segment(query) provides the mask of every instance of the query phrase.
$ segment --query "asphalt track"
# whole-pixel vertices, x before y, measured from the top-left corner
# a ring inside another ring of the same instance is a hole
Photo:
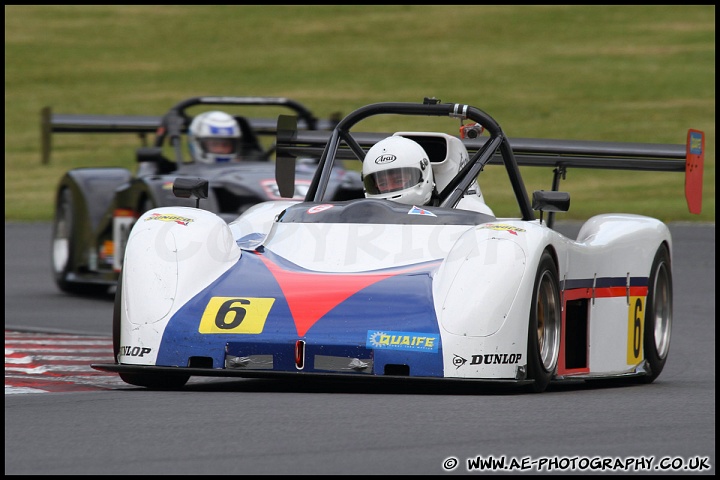
[[[314,382],[310,384],[260,380],[192,382],[180,392],[155,392],[123,385],[105,389],[7,395],[5,399],[5,474],[226,474],[445,474],[490,473],[471,464],[476,458],[515,461],[515,468],[494,473],[549,473],[639,473],[715,474],[715,224],[670,224],[674,242],[674,320],[670,356],[662,375],[651,385],[612,384],[556,386],[539,395],[519,394],[513,391],[480,391],[465,387],[413,386],[381,386]],[[113,298],[86,298],[61,294],[50,279],[50,224],[5,223],[5,326],[7,330],[110,337]],[[579,226],[560,224],[559,229],[573,235]]]

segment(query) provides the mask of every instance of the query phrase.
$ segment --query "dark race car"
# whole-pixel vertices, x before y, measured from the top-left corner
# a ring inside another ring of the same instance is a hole
[[[229,222],[252,206],[261,202],[281,199],[275,178],[275,145],[264,146],[261,137],[275,138],[278,118],[254,118],[237,114],[236,110],[258,111],[270,106],[285,113],[290,109],[300,129],[305,131],[331,129],[337,121],[317,119],[303,104],[281,97],[224,97],[192,97],[176,104],[163,117],[135,117],[108,115],[50,115],[46,109],[43,114],[43,153],[45,162],[49,156],[50,134],[54,132],[123,133],[156,133],[152,146],[143,146],[137,150],[137,169],[134,173],[125,168],[109,167],[76,168],[67,172],[58,184],[52,234],[52,270],[55,282],[66,293],[89,294],[103,293],[116,284],[128,235],[137,218],[149,209],[167,206],[195,206],[196,199],[176,197],[172,187],[176,179],[183,178],[190,182],[199,177],[210,181],[203,207]],[[192,119],[215,106],[231,111],[241,131],[238,162],[213,164],[198,162],[189,152],[185,141]],[[361,197],[363,193],[359,171],[340,169],[333,172],[329,196],[338,201]],[[294,200],[304,199],[317,166],[316,161],[309,158],[297,163]]]

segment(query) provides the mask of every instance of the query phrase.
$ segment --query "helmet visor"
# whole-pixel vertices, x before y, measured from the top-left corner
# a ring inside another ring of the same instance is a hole
[[[239,142],[237,138],[225,138],[212,137],[208,138],[204,138],[200,139],[200,143],[205,153],[218,154],[231,154],[236,152],[238,148]]]
[[[367,193],[373,195],[389,193],[404,190],[422,182],[422,173],[420,169],[411,167],[405,167],[379,171],[369,174],[364,177],[364,185]]]

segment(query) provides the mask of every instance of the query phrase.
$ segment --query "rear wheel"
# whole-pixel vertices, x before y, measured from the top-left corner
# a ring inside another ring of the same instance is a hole
[[[557,367],[559,351],[561,322],[562,319],[559,284],[556,265],[550,253],[546,251],[542,255],[537,272],[533,292],[529,322],[528,343],[527,378],[534,381],[529,387],[530,392],[540,393],[546,389]]]
[[[643,340],[644,353],[649,369],[649,374],[639,378],[642,383],[652,383],[663,370],[669,351],[673,308],[672,301],[672,277],[670,255],[667,246],[662,245],[658,250],[654,259],[648,283],[648,292],[645,316]]]

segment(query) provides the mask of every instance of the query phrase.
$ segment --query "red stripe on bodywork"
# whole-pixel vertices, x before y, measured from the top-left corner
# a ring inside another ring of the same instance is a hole
[[[259,255],[263,262],[272,274],[279,285],[287,302],[299,336],[304,336],[311,327],[321,318],[331,310],[357,292],[384,279],[423,268],[428,265],[416,266],[380,273],[354,274],[287,271],[264,256]]]
[[[648,286],[638,286],[630,287],[629,292],[628,292],[626,287],[622,286],[623,287],[613,287],[595,288],[594,290],[591,288],[584,288],[565,290],[563,293],[565,300],[574,300],[584,298],[601,298],[624,297],[629,293],[630,296],[647,296]]]

